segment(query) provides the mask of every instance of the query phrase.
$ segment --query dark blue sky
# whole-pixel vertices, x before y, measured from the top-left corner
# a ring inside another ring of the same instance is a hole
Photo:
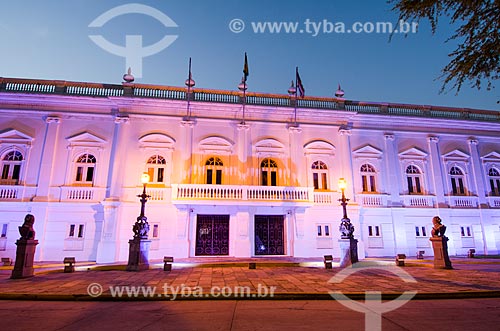
[[[455,44],[444,42],[453,31],[445,18],[441,21],[436,35],[432,35],[427,21],[420,22],[417,33],[395,34],[389,43],[389,33],[329,33],[325,21],[335,24],[343,23],[346,30],[350,30],[355,22],[374,24],[378,22],[391,22],[397,25],[397,14],[391,11],[385,0],[359,1],[297,1],[241,0],[139,1],[135,3],[150,6],[160,11],[176,23],[178,27],[167,27],[155,18],[142,14],[127,14],[114,17],[100,27],[88,27],[100,15],[116,6],[134,3],[126,1],[78,0],[12,1],[0,0],[0,76],[114,83],[120,83],[125,70],[125,58],[110,53],[94,43],[88,35],[98,35],[118,46],[125,46],[126,35],[141,35],[143,46],[154,44],[167,35],[177,35],[176,39],[170,46],[142,60],[142,78],[137,78],[135,82],[182,86],[187,74],[188,57],[193,58],[193,77],[196,81],[196,87],[235,90],[242,76],[244,51],[248,53],[250,75],[248,79],[249,91],[286,93],[298,65],[307,95],[332,96],[340,82],[347,99],[366,101],[410,103],[498,110],[500,97],[499,86],[491,91],[471,89],[467,83],[457,96],[454,90],[444,94],[438,94],[442,83],[438,78],[441,70],[448,62],[448,53],[455,49]],[[258,22],[297,22],[297,33],[255,33],[252,27]],[[242,19],[246,28],[240,34],[230,31],[229,24],[233,19]],[[313,22],[319,30],[315,37]]]

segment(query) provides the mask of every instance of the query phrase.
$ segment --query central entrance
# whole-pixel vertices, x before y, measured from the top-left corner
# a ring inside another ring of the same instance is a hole
[[[195,256],[206,256],[229,255],[229,223],[230,215],[197,215],[196,238],[196,243]]]
[[[255,215],[255,255],[285,255],[284,225],[284,215]]]

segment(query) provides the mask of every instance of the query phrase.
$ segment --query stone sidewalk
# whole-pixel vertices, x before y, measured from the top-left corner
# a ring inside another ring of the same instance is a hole
[[[471,298],[500,297],[500,259],[478,259],[452,258],[453,270],[433,269],[433,260],[418,260],[406,259],[406,267],[396,267],[393,259],[367,259],[351,268],[341,269],[334,264],[334,269],[326,270],[318,259],[297,259],[291,258],[271,259],[212,259],[192,258],[175,260],[172,272],[164,272],[161,263],[152,264],[150,270],[139,272],[127,272],[124,265],[97,265],[93,263],[78,263],[75,273],[63,273],[63,264],[36,264],[35,277],[24,279],[10,279],[12,267],[0,267],[0,299],[33,300],[130,300],[231,299],[331,299],[329,292],[340,292],[354,299],[365,299],[366,292],[381,292],[384,299],[396,298],[404,292],[417,291],[415,299]],[[249,269],[248,262],[256,262],[256,269]]]

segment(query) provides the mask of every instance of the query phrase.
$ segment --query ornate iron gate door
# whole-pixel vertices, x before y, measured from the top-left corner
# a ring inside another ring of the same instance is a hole
[[[284,215],[255,215],[255,255],[285,255],[284,226]]]
[[[196,242],[195,255],[199,256],[208,255],[229,255],[229,215],[197,215]]]

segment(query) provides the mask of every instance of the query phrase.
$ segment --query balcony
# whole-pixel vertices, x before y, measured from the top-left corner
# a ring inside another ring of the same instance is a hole
[[[433,208],[436,204],[436,198],[435,196],[427,195],[403,195],[402,198],[403,198],[403,202],[405,207],[414,207],[429,208]]]
[[[364,207],[383,207],[387,206],[388,195],[386,194],[373,194],[369,193],[371,194],[358,194],[358,198],[357,199],[360,205]]]
[[[490,196],[486,198],[488,202],[490,207],[493,208],[500,208],[500,196]]]
[[[174,184],[172,187],[172,200],[174,204],[189,204],[195,202],[199,204],[213,204],[214,200],[240,204],[246,201],[253,203],[260,202],[277,202],[295,204],[312,205],[313,201],[313,188],[305,187],[262,186],[230,185],[187,184]]]
[[[449,204],[450,207],[459,208],[477,208],[478,206],[478,198],[474,196],[448,196]]]
[[[0,201],[28,201],[35,195],[36,187],[25,186],[19,185],[0,185]]]
[[[75,201],[84,202],[94,202],[103,201],[105,194],[105,188],[93,187],[64,186],[61,186],[59,193],[58,200],[62,202],[71,202]],[[58,196],[55,193],[54,196]]]

